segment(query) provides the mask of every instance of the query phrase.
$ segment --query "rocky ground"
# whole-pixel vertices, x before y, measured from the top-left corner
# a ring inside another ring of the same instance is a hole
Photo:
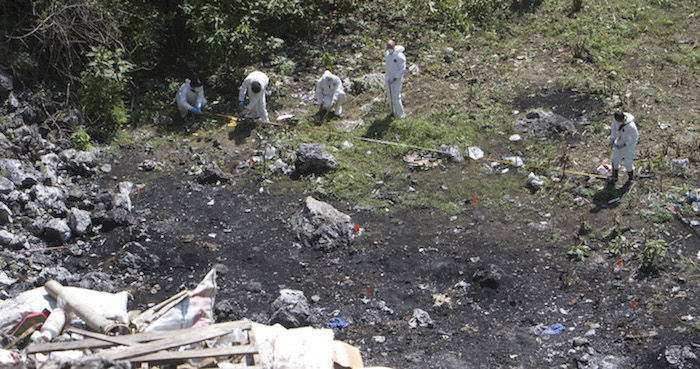
[[[567,207],[540,215],[526,226],[512,225],[510,210],[535,203],[533,197],[503,195],[504,212],[485,211],[478,202],[465,201],[463,214],[451,217],[431,208],[420,208],[386,216],[331,199],[311,198],[288,177],[333,168],[333,159],[321,147],[306,147],[310,160],[277,162],[281,172],[276,179],[261,177],[259,169],[291,156],[303,158],[307,154],[282,152],[272,146],[256,151],[229,151],[237,143],[223,126],[220,137],[189,136],[152,149],[134,131],[134,143],[82,152],[72,149],[60,130],[75,127],[81,120],[78,111],[56,116],[56,107],[37,108],[30,95],[19,95],[3,112],[0,139],[0,256],[3,300],[54,279],[64,284],[106,291],[131,291],[130,309],[139,309],[193,286],[214,266],[219,271],[215,313],[219,321],[248,318],[261,323],[309,324],[324,328],[338,316],[348,324],[336,330],[336,338],[359,347],[367,364],[404,368],[524,368],[547,367],[576,368],[699,368],[700,341],[697,267],[698,235],[679,220],[667,223],[661,229],[674,243],[674,254],[691,265],[672,264],[653,275],[642,274],[633,258],[615,259],[594,248],[584,262],[573,261],[567,253],[568,242],[544,240],[554,228],[574,234],[581,221]],[[296,311],[282,317],[272,306],[282,289],[300,290],[305,297]],[[473,163],[462,162],[414,174],[416,188],[426,176],[458,176]],[[612,215],[604,210],[586,215],[590,223],[611,224]],[[633,224],[621,231],[634,238],[645,225]]]

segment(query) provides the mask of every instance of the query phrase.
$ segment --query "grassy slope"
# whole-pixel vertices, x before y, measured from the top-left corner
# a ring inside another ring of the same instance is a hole
[[[305,52],[311,67],[290,69],[289,63],[259,66],[279,82],[269,103],[273,115],[294,112],[299,120],[298,128],[329,129],[339,134],[332,135],[301,129],[286,131],[271,127],[258,127],[264,138],[258,142],[253,135],[247,144],[274,143],[288,157],[301,142],[320,142],[340,149],[347,139],[355,146],[334,152],[340,163],[338,171],[299,183],[268,173],[278,184],[265,186],[303,186],[326,197],[379,211],[393,212],[426,207],[457,215],[470,215],[472,200],[476,197],[481,207],[509,224],[526,225],[543,214],[556,213],[563,221],[549,236],[554,242],[577,231],[580,217],[589,210],[574,205],[574,196],[590,201],[616,196],[602,191],[603,181],[590,181],[584,176],[558,177],[564,155],[570,163],[568,169],[592,174],[600,162],[609,160],[608,125],[613,108],[610,102],[619,98],[623,109],[637,115],[641,136],[637,164],[649,178],[637,181],[611,216],[592,218],[594,230],[609,226],[611,217],[619,217],[624,225],[633,224],[649,227],[640,238],[669,238],[658,232],[672,216],[664,206],[687,187],[698,188],[697,165],[700,145],[698,109],[700,58],[698,43],[697,1],[588,0],[581,11],[570,16],[571,1],[545,1],[531,12],[511,13],[510,19],[493,19],[460,33],[428,22],[425,11],[415,11],[410,2],[377,2],[358,5],[354,15],[338,14],[346,24],[354,24],[349,34],[335,37],[330,46],[313,46]],[[302,92],[312,97],[314,83],[323,70],[323,55],[336,62],[335,73],[355,81],[368,74],[383,72],[383,43],[389,36],[407,47],[408,65],[417,64],[421,73],[408,75],[402,92],[409,117],[402,121],[386,119],[387,105],[382,87],[350,92],[344,110],[344,119],[363,120],[365,125],[351,133],[356,135],[436,149],[443,145],[480,147],[492,159],[515,154],[523,157],[526,163],[547,166],[553,170],[534,170],[546,177],[546,188],[532,195],[523,185],[529,170],[490,171],[488,162],[445,163],[428,171],[409,169],[402,159],[412,149],[360,141],[344,136],[333,128],[334,121],[317,123],[310,101],[300,102]],[[525,136],[522,142],[508,142],[515,119],[515,102],[535,98],[546,111],[571,94],[584,97],[592,107],[592,123],[570,143]],[[684,174],[669,168],[670,158],[691,158],[691,169]],[[444,78],[452,70],[460,71],[465,78]],[[232,99],[223,92],[215,98],[225,103]],[[676,186],[659,191],[659,182]],[[298,77],[297,84],[283,74]],[[685,205],[682,212],[690,214],[689,205]],[[445,62],[445,55],[453,56],[450,63]],[[369,111],[359,109],[371,103]]]

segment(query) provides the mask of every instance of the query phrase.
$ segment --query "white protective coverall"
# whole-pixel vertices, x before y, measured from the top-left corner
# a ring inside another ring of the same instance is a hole
[[[247,76],[240,88],[239,97],[239,102],[243,102],[247,93],[250,102],[244,107],[249,113],[245,116],[252,119],[259,118],[264,122],[269,122],[268,114],[266,110],[266,92],[269,82],[269,78],[262,72],[258,71],[254,71]],[[261,91],[257,93],[253,93],[251,84],[254,82],[258,82],[261,86]]]
[[[406,68],[406,58],[403,52],[406,49],[402,46],[396,45],[393,50],[387,50],[385,55],[386,69],[385,79],[387,86],[387,93],[394,116],[399,119],[403,119],[405,116],[400,94],[403,82],[403,78]]]
[[[319,105],[326,109],[330,109],[335,101],[335,115],[340,116],[342,112],[342,105],[345,95],[341,79],[329,71],[325,71],[322,77],[318,80],[316,88],[316,96],[318,105]]]
[[[176,101],[182,118],[185,118],[189,111],[191,111],[195,108],[200,109],[206,105],[207,101],[204,96],[203,86],[198,87],[198,91],[194,91],[191,86],[191,79],[186,79],[184,84],[181,86],[176,95]]]
[[[613,148],[612,159],[612,169],[617,170],[622,162],[628,173],[634,171],[633,161],[637,144],[639,139],[639,135],[634,116],[628,113],[624,113],[625,117],[625,122],[619,122],[614,119],[611,128],[611,132],[610,143]]]

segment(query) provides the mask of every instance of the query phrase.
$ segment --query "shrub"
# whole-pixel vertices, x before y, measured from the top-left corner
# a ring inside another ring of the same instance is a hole
[[[81,73],[81,99],[86,115],[90,130],[97,139],[104,141],[110,139],[119,128],[128,121],[128,113],[123,100],[122,91],[129,78],[129,74],[133,68],[133,64],[126,60],[122,59],[123,49],[111,51],[103,47],[93,47],[91,52],[87,54],[90,59],[86,70]]]
[[[90,136],[85,129],[84,125],[79,125],[76,129],[71,135],[70,137],[73,144],[73,147],[77,149],[82,151],[86,151],[90,149]]]

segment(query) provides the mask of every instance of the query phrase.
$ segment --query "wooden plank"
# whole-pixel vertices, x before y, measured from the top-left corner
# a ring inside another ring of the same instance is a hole
[[[118,336],[111,336],[89,331],[84,330],[72,327],[67,330],[70,332],[76,333],[86,337],[95,339],[118,345],[130,346],[138,343],[133,339],[132,335]]]
[[[179,361],[190,359],[200,359],[218,357],[225,357],[237,355],[252,355],[258,353],[257,347],[248,345],[236,345],[229,347],[212,348],[204,349],[196,349],[180,351],[163,351],[140,356],[135,356],[128,359],[131,363],[147,362],[151,363],[156,362]]]
[[[129,340],[135,343],[151,342],[152,341],[169,338],[175,335],[185,334],[209,327],[220,327],[231,330],[236,329],[251,330],[252,324],[250,320],[244,319],[244,320],[220,323],[204,327],[189,328],[171,331],[148,332],[119,336],[122,339]],[[34,344],[30,345],[26,350],[27,354],[58,351],[106,348],[114,346],[114,343],[92,338],[78,341],[70,341],[50,343]]]
[[[206,340],[216,338],[228,334],[232,330],[221,327],[208,326],[207,329],[191,330],[177,335],[171,334],[169,339],[165,340],[160,340],[147,343],[137,344],[129,347],[101,352],[95,355],[110,360],[122,360],[137,356],[153,353],[159,351],[191,344]]]

